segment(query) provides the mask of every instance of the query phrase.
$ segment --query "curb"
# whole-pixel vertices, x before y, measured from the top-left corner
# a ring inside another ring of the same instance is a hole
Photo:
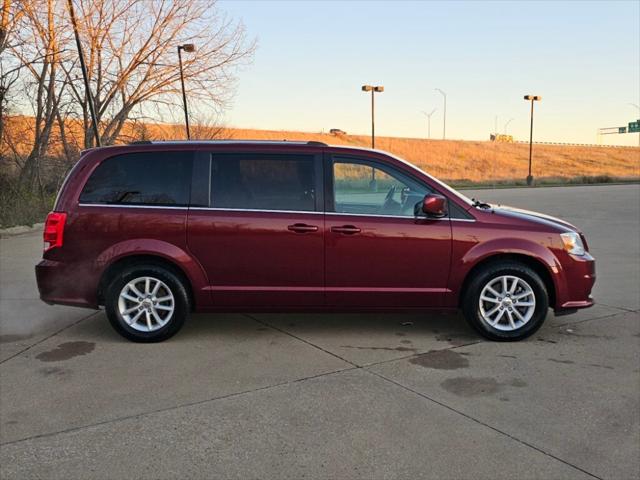
[[[30,233],[35,232],[40,230],[44,227],[44,223],[37,223],[30,226],[16,226],[4,229],[0,229],[0,238],[3,238],[16,236]]]

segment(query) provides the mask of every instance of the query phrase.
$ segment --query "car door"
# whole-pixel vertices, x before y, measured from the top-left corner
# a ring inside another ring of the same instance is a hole
[[[330,307],[423,307],[440,306],[447,288],[451,251],[451,226],[448,218],[438,219],[428,218],[422,213],[415,214],[415,205],[420,204],[425,194],[431,191],[427,185],[403,171],[382,161],[363,157],[327,156],[325,167],[327,172],[325,266],[326,303]]]
[[[213,305],[222,307],[261,308],[323,305],[324,269],[324,216],[322,210],[322,166],[320,154],[276,152],[267,153],[241,152],[227,153],[214,151],[201,153],[196,160],[193,183],[195,192],[188,218],[188,245],[207,273]]]

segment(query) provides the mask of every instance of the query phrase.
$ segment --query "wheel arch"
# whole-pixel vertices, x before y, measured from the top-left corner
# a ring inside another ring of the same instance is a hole
[[[118,273],[127,268],[136,265],[152,265],[161,267],[166,269],[173,273],[181,279],[188,293],[192,311],[195,308],[197,303],[196,292],[192,280],[183,267],[173,260],[161,255],[149,253],[143,254],[132,254],[123,256],[111,262],[104,270],[99,281],[97,297],[99,305],[104,305],[104,293],[109,284]]]
[[[482,270],[488,266],[495,263],[507,261],[511,261],[525,265],[530,268],[539,275],[543,282],[547,291],[549,298],[549,305],[552,306],[556,304],[556,286],[551,273],[548,267],[542,260],[531,255],[520,253],[502,252],[498,252],[482,259],[475,263],[465,276],[458,297],[458,307],[462,306],[469,285],[474,277]]]

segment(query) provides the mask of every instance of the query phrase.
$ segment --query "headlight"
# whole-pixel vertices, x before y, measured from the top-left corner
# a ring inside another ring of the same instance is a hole
[[[585,254],[584,246],[579,234],[575,232],[568,232],[560,234],[563,244],[564,248],[567,252],[571,254],[580,256]]]

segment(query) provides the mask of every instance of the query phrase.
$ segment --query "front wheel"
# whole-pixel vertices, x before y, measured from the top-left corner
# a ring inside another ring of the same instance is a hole
[[[502,341],[513,341],[527,338],[540,328],[546,318],[549,306],[548,294],[543,281],[537,273],[526,265],[514,262],[498,262],[490,265],[475,276],[469,285],[464,299],[463,310],[466,320],[482,335],[488,339]]]
[[[158,342],[173,336],[183,325],[190,309],[189,296],[181,280],[172,272],[157,265],[135,265],[122,270],[111,282],[107,288],[105,298],[105,307],[108,318],[115,330],[127,339],[138,342]]]

